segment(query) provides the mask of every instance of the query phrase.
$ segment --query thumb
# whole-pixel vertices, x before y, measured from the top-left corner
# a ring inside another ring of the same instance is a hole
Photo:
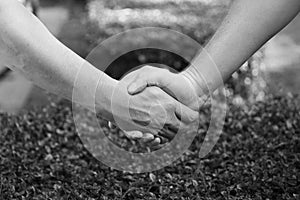
[[[155,76],[152,74],[151,74],[146,77],[139,78],[137,77],[134,81],[129,84],[127,89],[129,94],[132,95],[138,94],[139,93],[143,91],[148,87],[152,86],[163,87],[163,82],[162,84],[161,76],[159,75]]]
[[[175,113],[176,115],[180,120],[181,121],[188,124],[193,122],[197,120],[199,117],[199,116],[198,112],[195,111],[190,109],[190,108],[178,102],[176,104],[176,108]]]
[[[166,86],[168,82],[167,80],[170,74],[170,72],[168,71],[157,68],[152,67],[153,68],[148,69],[147,67],[146,70],[142,71],[141,72],[137,71],[137,75],[134,81],[133,81],[129,84],[127,89],[129,94],[132,95],[138,94],[139,93],[146,89],[147,87],[154,86],[161,87],[159,88],[164,89]],[[168,74],[165,73],[168,72]]]
[[[129,94],[132,95],[138,94],[139,93],[143,91],[148,85],[147,80],[145,80],[141,78],[140,79],[136,79],[132,82],[129,84],[127,89]]]

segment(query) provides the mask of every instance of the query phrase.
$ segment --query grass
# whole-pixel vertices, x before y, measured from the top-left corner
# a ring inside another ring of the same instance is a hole
[[[188,152],[173,164],[161,170],[151,173],[133,174],[112,170],[99,162],[86,151],[75,131],[70,107],[64,103],[52,103],[49,107],[18,116],[10,116],[3,113],[0,117],[0,199],[171,199],[291,199],[299,199],[300,183],[300,118],[299,99],[294,97],[270,97],[264,102],[259,102],[251,106],[247,111],[230,104],[230,108],[226,118],[223,134],[211,153],[204,158],[199,159],[198,155],[203,135],[196,139]],[[203,125],[205,130],[208,122],[208,118]],[[106,128],[110,134],[115,133]]]

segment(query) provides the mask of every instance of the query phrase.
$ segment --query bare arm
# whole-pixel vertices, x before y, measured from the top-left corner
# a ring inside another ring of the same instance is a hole
[[[300,0],[235,0],[232,5],[229,13],[212,39],[193,61],[191,65],[183,73],[175,74],[154,67],[151,69],[141,69],[135,74],[137,75],[128,88],[128,92],[133,95],[142,91],[148,86],[155,86],[168,89],[173,92],[180,101],[194,110],[198,110],[199,106],[194,105],[202,105],[203,101],[209,93],[208,89],[212,92],[217,88],[252,55],[264,44],[272,37],[281,30],[299,13],[300,7]],[[185,80],[195,87],[189,88],[187,84],[182,84]],[[192,98],[194,90],[200,98]]]
[[[0,0],[0,64],[8,67],[19,72],[39,86],[53,93],[74,101],[73,96],[73,90],[77,95],[75,101],[83,105],[90,110],[94,110],[94,105],[96,102],[96,109],[102,116],[109,120],[113,121],[112,108],[112,96],[115,88],[118,96],[114,98],[114,116],[123,126],[123,130],[130,131],[140,130],[146,132],[157,133],[165,122],[176,127],[181,125],[186,126],[192,121],[197,120],[197,113],[185,107],[181,109],[182,105],[158,88],[150,88],[143,93],[134,97],[129,96],[126,89],[126,81],[119,82],[111,78],[81,58],[61,43],[46,29],[42,23],[15,0]],[[148,122],[155,121],[146,127],[133,122]],[[125,115],[130,109],[132,116]],[[161,109],[162,104],[166,110]]]
[[[184,73],[194,84],[198,89],[200,91],[199,87],[203,89],[202,77],[203,77],[211,90],[215,89],[221,84],[216,76],[216,70],[218,70],[223,80],[225,80],[245,62],[251,56],[272,37],[286,26],[300,11],[300,0],[294,0],[235,0],[233,3],[228,15],[214,36],[205,48],[193,62],[194,65],[187,69]]]
[[[37,18],[25,9],[20,3],[15,0],[0,0],[0,65],[8,67],[23,74],[27,78],[46,90],[55,94],[71,100],[73,89],[79,94],[91,99],[95,89],[104,89],[102,88],[95,88],[95,83],[100,79],[109,86],[113,87],[117,82],[98,70],[65,46],[56,39]],[[100,90],[101,97],[107,97],[107,99],[102,98],[100,102],[107,101],[107,110],[110,104],[108,99],[109,95],[108,90]],[[75,79],[81,67],[84,67],[79,77],[81,83],[74,86]],[[91,105],[83,105],[90,109],[93,109]],[[87,102],[81,102],[83,104]]]

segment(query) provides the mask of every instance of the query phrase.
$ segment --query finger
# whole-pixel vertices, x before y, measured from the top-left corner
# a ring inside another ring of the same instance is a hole
[[[177,102],[175,106],[175,113],[177,118],[181,121],[188,124],[193,122],[197,120],[199,116],[198,112],[197,112],[178,102]]]
[[[148,85],[147,80],[143,79],[144,78],[140,78],[135,80],[129,84],[127,89],[129,94],[132,95],[138,94],[139,93],[143,91]]]
[[[153,147],[160,145],[161,141],[161,139],[157,137],[147,145],[151,148],[155,148]]]
[[[169,130],[167,131],[171,133],[170,134],[174,135],[175,134],[179,131],[179,128],[181,124],[179,121],[179,123],[175,125],[173,124],[167,124],[169,123],[165,124],[164,129],[165,130]],[[176,120],[178,120],[177,117]]]
[[[143,91],[146,87],[155,86],[164,88],[165,87],[163,83],[164,79],[164,71],[158,68],[150,66],[145,66],[141,69],[135,72],[139,74],[136,77],[134,81],[129,84],[127,89],[129,94],[134,95],[139,93]],[[152,70],[159,70],[155,73],[150,73],[154,71]]]
[[[161,144],[164,144],[169,142],[169,139],[163,136],[164,135],[159,135],[159,137],[161,141],[160,145]]]
[[[124,131],[124,133],[126,136],[128,138],[132,140],[137,140],[143,138],[143,133],[139,131]]]
[[[177,132],[174,132],[165,128],[159,133],[159,136],[165,138],[170,141],[171,140],[174,138]]]
[[[151,150],[154,151],[155,151],[163,147],[165,145],[163,144],[159,144],[159,145],[151,147]]]
[[[141,139],[141,143],[142,142],[146,144],[152,142],[155,138],[153,134],[149,133],[145,133]]]

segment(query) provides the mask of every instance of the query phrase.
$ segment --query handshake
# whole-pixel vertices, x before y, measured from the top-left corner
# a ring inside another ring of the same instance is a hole
[[[145,66],[125,76],[121,81],[111,83],[107,82],[101,84],[100,92],[109,96],[110,100],[97,102],[101,110],[101,114],[106,113],[112,113],[103,116],[110,121],[110,125],[114,124],[119,126],[124,132],[129,139],[139,140],[152,149],[158,149],[163,144],[173,139],[178,131],[191,131],[191,125],[198,121],[200,107],[205,103],[207,96],[204,90],[205,86],[200,85],[198,81],[187,71],[179,73],[173,73],[166,69],[149,66]]]

